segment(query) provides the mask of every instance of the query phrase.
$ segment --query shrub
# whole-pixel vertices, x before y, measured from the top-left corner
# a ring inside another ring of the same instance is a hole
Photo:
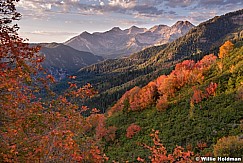
[[[241,139],[237,136],[230,136],[228,137],[224,137],[220,139],[217,142],[215,146],[214,144],[214,156],[229,157],[238,157],[243,155],[243,139]]]

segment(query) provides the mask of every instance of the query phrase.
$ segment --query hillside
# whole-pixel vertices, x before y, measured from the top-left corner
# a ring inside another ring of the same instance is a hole
[[[42,47],[40,52],[43,56],[44,54],[45,59],[42,65],[49,70],[51,74],[52,74],[56,77],[64,78],[66,74],[70,74],[78,70],[83,67],[96,63],[103,60],[103,58],[99,56],[97,56],[91,53],[77,50],[65,45],[56,43],[51,43],[47,44],[41,43],[43,44],[38,44]]]
[[[106,58],[117,58],[127,56],[135,52],[141,51],[144,48],[156,45],[161,45],[172,41],[186,34],[190,29],[194,27],[190,22],[186,21],[179,21],[170,27],[166,25],[158,25],[153,27],[149,29],[136,27],[135,25],[130,28],[122,30],[118,27],[115,27],[108,31],[102,33],[98,32],[92,33],[84,32],[79,35],[72,38],[66,42],[64,44],[78,50],[91,52],[91,53],[102,56]]]
[[[201,13],[214,14],[215,8],[228,10],[239,6],[243,3],[234,1],[210,2],[172,1],[165,2],[153,1],[111,1],[81,1],[63,2],[52,1],[45,3],[31,0],[19,3],[21,7],[17,6],[18,0],[2,0],[0,4],[0,139],[0,163],[104,163],[134,163],[138,162],[165,163],[224,162],[243,162],[243,9],[235,12],[213,18],[192,29],[188,34],[172,42],[158,46],[154,46],[120,59],[108,59],[101,62],[103,58],[88,52],[79,51],[63,44],[54,43],[30,44],[20,36],[24,33],[34,37],[38,40],[58,39],[60,35],[71,35],[80,24],[85,26],[88,22],[101,30],[100,22],[118,23],[113,19],[125,15],[129,18],[117,20],[123,22],[127,20],[131,23],[150,20],[154,23],[154,18],[161,16],[162,20],[171,16],[188,17],[192,15],[199,21],[202,17]],[[20,33],[20,28],[16,22],[23,16],[29,26]],[[150,32],[164,34],[162,29],[168,29],[164,25],[152,28]],[[126,32],[131,33],[139,33],[144,30],[134,26]],[[113,28],[114,33],[121,32],[120,28]],[[68,27],[68,32],[62,31],[62,27]],[[138,39],[147,40],[138,37],[134,40],[137,44]],[[182,22],[178,22],[174,27],[180,26]],[[171,38],[179,36],[171,34]],[[37,30],[32,31],[38,28],[46,31]],[[181,27],[180,31],[187,30]],[[23,11],[23,15],[17,11]]]
[[[186,35],[176,40],[171,43],[160,46],[155,46],[134,54],[127,58],[117,59],[111,59],[80,69],[78,73],[76,73],[78,85],[83,85],[88,82],[92,84],[94,88],[98,90],[100,94],[91,100],[87,102],[87,106],[100,108],[104,112],[106,108],[116,101],[128,90],[135,86],[143,86],[160,75],[169,73],[173,67],[173,65],[185,59],[190,58],[196,60],[200,59],[205,55],[211,52],[218,52],[217,46],[222,45],[224,41],[229,39],[233,41],[240,40],[242,39],[242,32],[243,28],[242,23],[242,18],[243,10],[239,10],[228,14],[216,17],[198,25],[198,26],[189,31]],[[64,81],[55,88],[59,91],[68,87],[68,85],[65,85],[66,81]]]
[[[107,126],[112,126],[117,128],[116,133],[116,138],[112,141],[104,141],[105,152],[110,159],[122,162],[128,161],[133,162],[139,157],[147,159],[150,154],[141,144],[152,144],[151,140],[148,136],[152,133],[152,129],[160,131],[159,137],[169,153],[178,145],[199,155],[204,156],[216,156],[218,148],[214,146],[221,137],[238,136],[238,148],[232,144],[227,147],[224,144],[221,148],[230,148],[230,150],[221,150],[226,156],[239,157],[243,155],[243,146],[242,141],[243,123],[242,124],[243,111],[243,42],[237,42],[234,49],[226,52],[224,56],[218,59],[213,55],[207,55],[201,61],[195,62],[191,60],[187,60],[177,64],[174,70],[166,76],[162,75],[142,88],[136,87],[126,92],[118,102],[113,107],[108,110]],[[137,125],[138,130],[131,130],[130,136],[128,136],[128,126]]]

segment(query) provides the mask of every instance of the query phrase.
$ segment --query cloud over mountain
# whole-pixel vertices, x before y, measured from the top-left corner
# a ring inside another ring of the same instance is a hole
[[[23,18],[30,20],[30,19],[35,20],[37,19],[49,25],[51,21],[54,22],[48,30],[57,24],[57,22],[72,22],[72,26],[76,26],[75,32],[79,32],[87,30],[90,32],[98,31],[104,31],[114,26],[120,26],[124,28],[127,28],[123,22],[140,22],[132,25],[142,25],[148,28],[148,24],[152,26],[156,24],[164,24],[171,25],[179,20],[188,20],[194,24],[199,24],[199,23],[217,15],[221,15],[225,13],[243,8],[243,0],[21,0],[17,5],[18,10],[23,16]],[[67,31],[67,25],[62,26],[58,25],[58,28],[65,28]],[[36,26],[34,30],[39,30],[46,31],[43,29],[37,29]],[[44,22],[49,20],[49,23]]]
[[[82,14],[89,14],[112,13],[121,13],[135,16],[141,14],[148,17],[162,15],[174,15],[179,13],[180,11],[185,9],[189,11],[193,11],[196,8],[201,10],[205,10],[209,11],[210,9],[219,7],[220,8],[225,8],[229,10],[236,8],[236,5],[242,5],[243,3],[241,0],[163,0],[165,1],[157,0],[149,0],[151,1],[145,0],[36,0],[34,1],[30,0],[20,1],[18,6],[26,10],[35,10],[45,12],[50,11],[54,12],[73,13],[71,12]]]

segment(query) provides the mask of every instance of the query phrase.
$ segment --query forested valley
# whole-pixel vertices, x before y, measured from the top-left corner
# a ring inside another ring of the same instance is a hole
[[[243,155],[243,27],[242,19],[243,9],[213,18],[194,27],[185,35],[168,44],[147,48],[128,57],[117,59],[108,59],[81,69],[67,78],[57,82],[42,65],[45,58],[39,54],[41,46],[30,46],[18,33],[20,27],[16,24],[22,15],[16,11],[15,4],[18,0],[0,1],[0,121],[0,162],[88,162],[92,163],[107,162],[151,162],[155,163],[170,162],[202,162],[199,157],[215,157],[234,158],[240,163]]]

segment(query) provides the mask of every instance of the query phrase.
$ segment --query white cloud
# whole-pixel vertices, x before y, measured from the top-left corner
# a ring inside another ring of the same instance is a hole
[[[48,31],[34,30],[36,31],[28,32],[20,32],[20,34],[24,34],[27,35],[25,34],[38,35],[52,36],[65,35],[67,36],[72,35],[77,35],[78,33],[73,32],[59,31]]]
[[[152,18],[154,19],[164,17],[172,18],[182,16],[186,17],[190,12],[197,11],[206,12],[201,15],[193,16],[195,15],[190,15],[191,20],[197,21],[204,20],[210,18],[213,14],[210,13],[212,10],[217,9],[217,13],[222,13],[221,7],[230,10],[236,10],[242,2],[242,0],[226,0],[222,1],[218,0],[22,0],[16,5],[23,10],[21,12],[24,18],[27,15],[38,18],[47,18],[52,16],[56,14],[91,15],[103,15],[104,13],[107,15],[111,15],[115,13],[131,16],[134,18]],[[233,5],[233,1],[236,5]]]
[[[109,0],[109,5],[114,7],[118,6],[116,7],[128,8],[132,8],[136,6],[137,2],[136,0]]]
[[[41,5],[40,6],[40,7],[47,10],[51,10],[52,8],[52,4],[43,4]]]
[[[100,6],[104,6],[105,5],[104,2],[100,2]]]

